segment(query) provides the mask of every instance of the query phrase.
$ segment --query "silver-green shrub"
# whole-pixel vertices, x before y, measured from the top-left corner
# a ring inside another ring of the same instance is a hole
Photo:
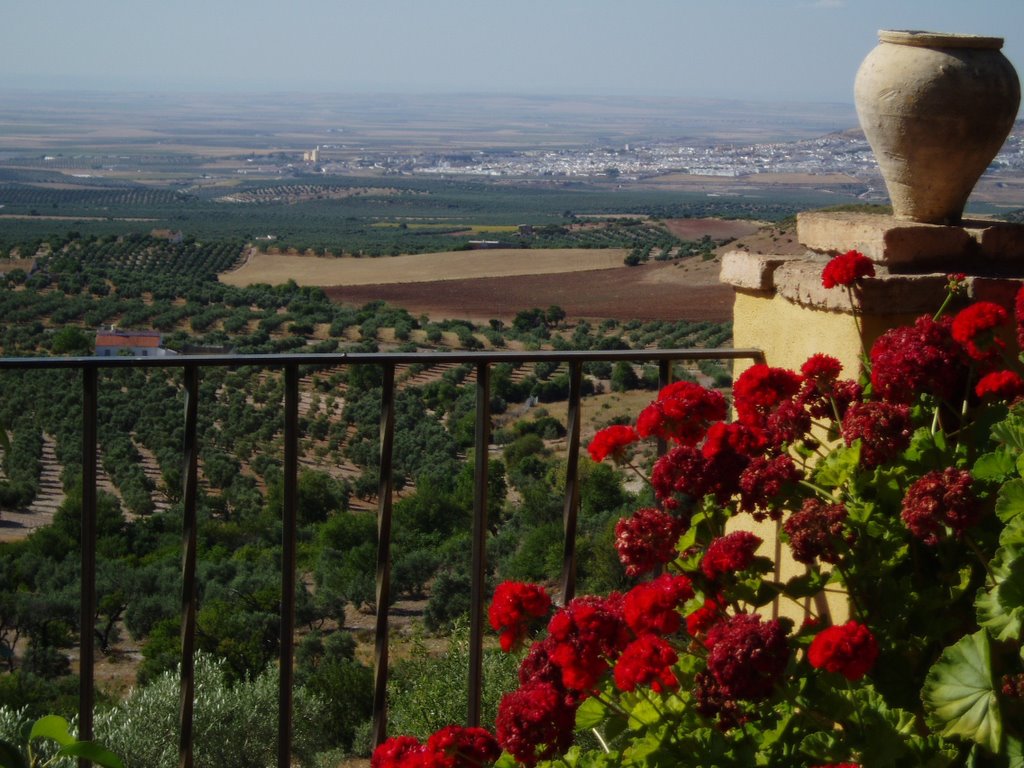
[[[194,751],[195,765],[207,768],[262,768],[276,764],[277,747],[278,671],[271,666],[255,679],[229,683],[224,662],[204,654],[197,654],[195,673]],[[178,764],[178,728],[180,685],[177,673],[167,671],[146,687],[135,689],[122,703],[96,716],[96,736],[110,749],[122,757],[127,768],[175,768]],[[324,703],[301,688],[294,690],[294,721],[293,754],[304,765],[311,764],[315,753],[327,747],[326,735],[320,725],[325,715]]]

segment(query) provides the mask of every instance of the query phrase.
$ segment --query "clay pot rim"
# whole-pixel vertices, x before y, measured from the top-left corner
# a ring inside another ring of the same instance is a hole
[[[879,42],[922,47],[951,48],[965,48],[998,50],[1002,48],[1004,42],[1004,38],[955,33],[942,33],[919,30],[878,30]]]

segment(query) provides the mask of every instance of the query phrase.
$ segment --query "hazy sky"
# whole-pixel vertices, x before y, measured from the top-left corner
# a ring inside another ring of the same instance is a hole
[[[964,32],[1007,37],[1004,52],[1020,71],[1024,65],[1024,0],[527,0],[95,0],[0,0],[0,89],[46,89],[259,91],[276,90],[347,92],[487,92],[533,94],[638,94],[663,96],[852,102],[852,82],[859,62],[875,44],[877,28]]]

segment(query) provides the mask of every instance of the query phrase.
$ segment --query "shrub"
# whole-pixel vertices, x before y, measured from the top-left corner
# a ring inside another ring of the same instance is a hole
[[[195,764],[225,768],[249,768],[273,764],[276,759],[278,672],[272,665],[255,678],[230,684],[226,664],[202,653],[196,655],[195,678],[194,747]],[[147,687],[136,689],[121,703],[96,717],[95,732],[106,746],[123,757],[127,768],[175,768],[178,764],[178,728],[180,684],[177,672],[165,672]],[[327,748],[327,735],[320,725],[327,716],[327,708],[322,700],[300,687],[295,689],[293,751],[303,765],[308,765],[317,751]]]

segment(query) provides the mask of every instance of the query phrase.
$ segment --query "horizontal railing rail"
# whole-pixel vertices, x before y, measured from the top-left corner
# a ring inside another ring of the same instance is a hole
[[[378,744],[386,738],[390,583],[390,548],[393,493],[392,466],[395,422],[396,368],[403,365],[469,364],[476,372],[475,474],[472,522],[470,646],[467,725],[478,725],[481,716],[487,536],[488,450],[490,443],[490,372],[493,365],[553,362],[569,365],[566,486],[563,510],[564,547],[559,599],[565,604],[575,593],[576,519],[579,502],[578,460],[580,445],[582,370],[585,362],[658,362],[660,387],[670,383],[673,362],[709,360],[764,360],[757,349],[679,349],[370,353],[314,353],[186,355],[158,357],[0,357],[0,370],[78,370],[82,372],[82,475],[79,734],[84,740],[93,736],[95,639],[92,630],[96,609],[96,540],[99,373],[100,369],[182,369],[185,399],[182,492],[183,522],[182,526],[181,679],[179,763],[182,768],[192,767],[195,635],[197,607],[196,567],[197,563],[198,405],[201,369],[251,366],[284,371],[282,568],[279,660],[278,767],[288,768],[292,759],[297,506],[298,502],[299,402],[300,368],[373,365],[383,368],[379,468],[373,738]]]

